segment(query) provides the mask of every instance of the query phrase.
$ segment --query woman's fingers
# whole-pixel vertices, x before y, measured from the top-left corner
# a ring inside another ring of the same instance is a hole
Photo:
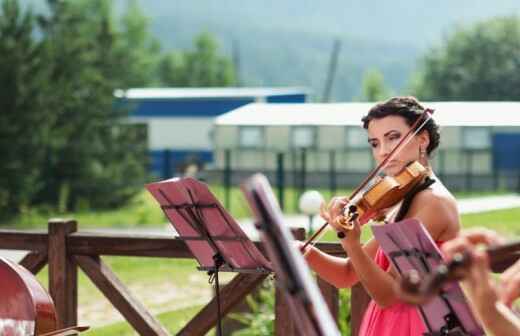
[[[512,266],[505,271],[501,276],[501,289],[502,289],[500,297],[502,302],[508,306],[511,306],[514,301],[520,296],[520,259]]]
[[[456,238],[443,244],[442,249],[444,253],[448,260],[452,258],[454,254],[474,249],[478,245],[485,245],[487,246],[501,244],[504,240],[495,232],[491,230],[483,228],[479,228],[477,229],[473,229],[466,231]]]

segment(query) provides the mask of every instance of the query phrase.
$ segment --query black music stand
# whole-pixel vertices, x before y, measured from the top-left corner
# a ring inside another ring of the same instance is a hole
[[[243,183],[242,188],[257,221],[257,227],[260,231],[261,237],[273,266],[277,279],[277,283],[283,291],[289,306],[293,319],[297,321],[296,326],[300,335],[309,336],[339,336],[340,334],[336,324],[330,313],[316,284],[301,254],[292,243],[292,237],[288,227],[284,225],[281,211],[267,179],[264,175],[256,174]]]
[[[177,232],[180,237],[186,244],[200,265],[197,269],[207,271],[210,278],[210,283],[215,283],[218,320],[217,334],[221,335],[221,319],[218,272],[223,271],[258,273],[271,273],[271,264],[256,247],[233,218],[229,214],[209,190],[207,185],[192,178],[175,178],[145,185],[148,190],[158,202],[166,216]]]

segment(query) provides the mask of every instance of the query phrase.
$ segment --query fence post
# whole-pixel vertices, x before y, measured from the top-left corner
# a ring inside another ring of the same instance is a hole
[[[69,219],[50,219],[48,223],[48,249],[49,291],[53,299],[58,317],[58,328],[62,328],[77,325],[77,297],[78,293],[77,286],[77,266],[72,257],[68,254],[67,245],[67,236],[72,233],[77,231],[77,221]]]
[[[441,181],[445,182],[447,181],[444,181],[446,173],[446,149],[439,149],[438,154],[438,162],[439,168],[438,170]]]
[[[281,210],[283,211],[285,207],[285,201],[284,203],[285,198],[284,194],[285,190],[285,181],[284,160],[284,154],[283,152],[279,152],[278,154],[277,152],[277,164],[276,179],[276,183],[278,191],[278,199]]]
[[[299,197],[305,191],[306,187],[306,173],[307,175],[306,161],[307,153],[306,148],[302,148],[301,151],[301,189]]]
[[[336,154],[335,150],[331,150],[329,156],[329,171],[330,191],[331,195],[329,196],[331,197],[335,195],[337,190],[336,161]]]
[[[171,150],[167,149],[166,148],[163,152],[163,179],[166,179],[171,178],[172,174],[171,154]]]
[[[224,152],[224,169],[223,173],[224,195],[224,205],[227,210],[230,211],[231,204],[230,203],[230,199],[231,177],[231,150],[227,148]]]

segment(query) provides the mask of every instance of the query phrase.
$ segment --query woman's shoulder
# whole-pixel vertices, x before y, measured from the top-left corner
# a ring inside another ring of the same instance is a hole
[[[410,209],[410,217],[419,217],[424,224],[436,240],[445,240],[453,238],[457,235],[460,229],[460,225],[458,208],[456,200],[452,194],[442,185],[433,186],[420,192],[415,196]]]

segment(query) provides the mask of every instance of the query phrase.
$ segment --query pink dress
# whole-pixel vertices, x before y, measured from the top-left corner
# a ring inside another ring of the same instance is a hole
[[[415,306],[409,305],[403,302],[398,302],[386,308],[382,308],[376,304],[374,300],[371,300],[364,315],[360,329],[359,336],[422,336],[427,330],[419,314],[418,310]],[[378,248],[375,258],[376,264],[386,271],[391,266],[388,260],[381,248]]]

